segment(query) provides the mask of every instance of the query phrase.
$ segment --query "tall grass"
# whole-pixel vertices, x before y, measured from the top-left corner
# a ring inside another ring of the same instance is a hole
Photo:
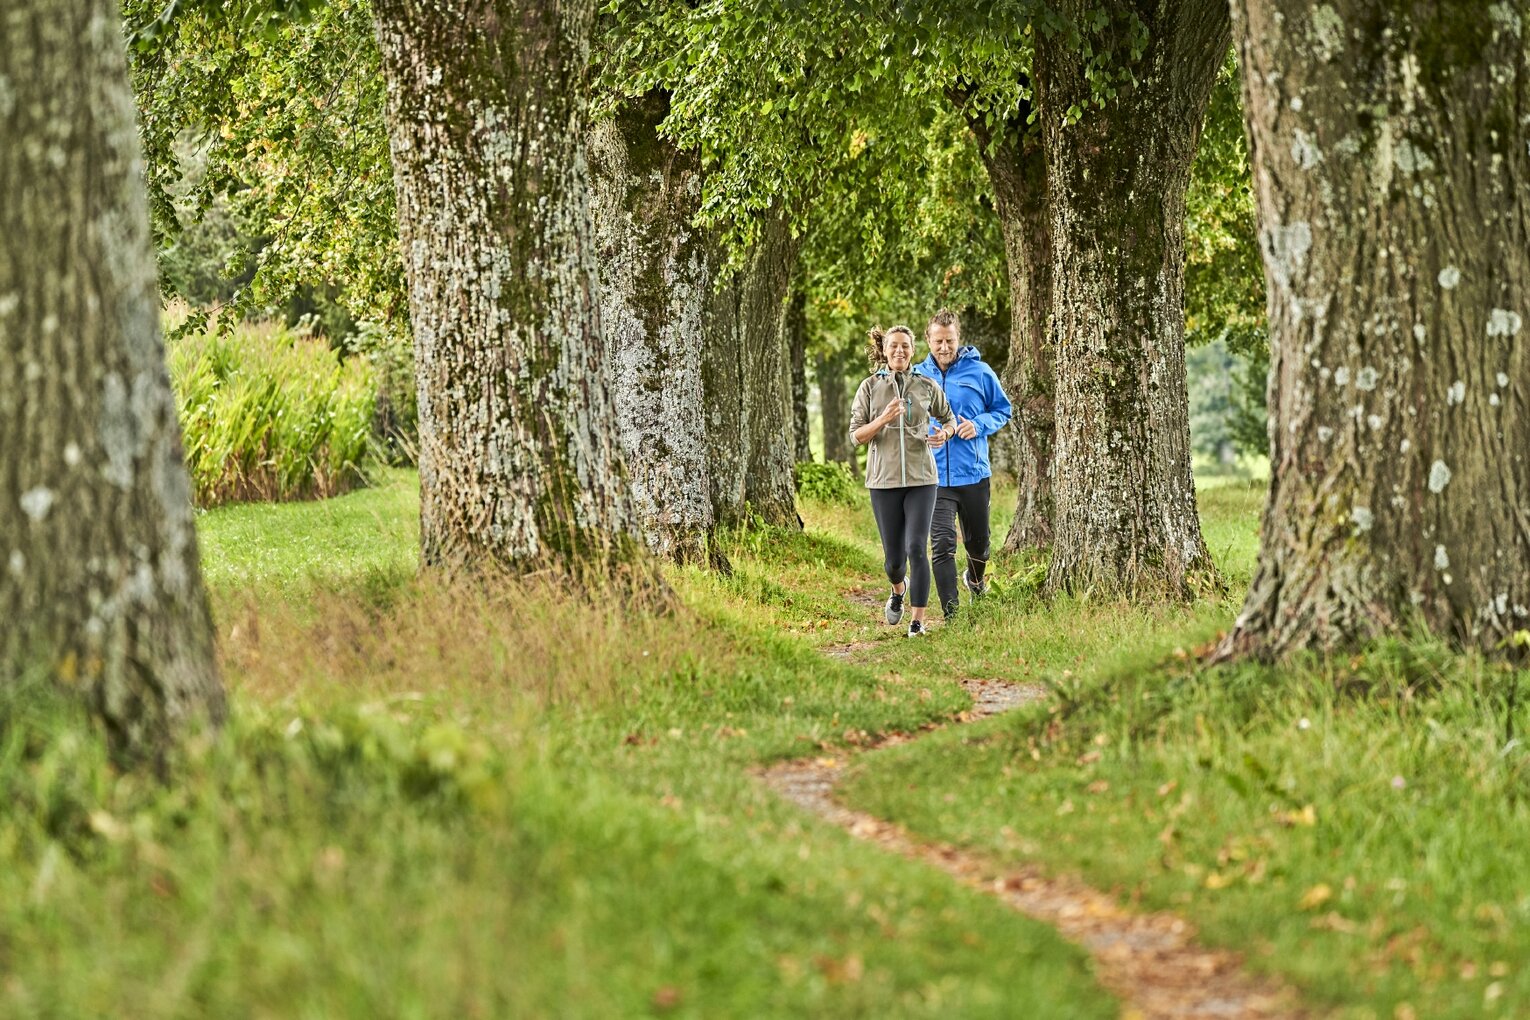
[[[1041,927],[911,862],[862,852],[836,830],[808,822],[747,775],[744,766],[867,731],[916,729],[966,703],[955,685],[914,690],[820,655],[785,625],[846,609],[838,591],[874,565],[866,550],[820,536],[781,531],[731,536],[732,577],[689,568],[670,574],[682,605],[661,616],[633,607],[620,591],[575,596],[537,579],[452,587],[413,572],[417,483],[392,470],[381,485],[333,501],[220,508],[199,517],[233,714],[218,739],[192,738],[161,776],[117,773],[80,708],[43,689],[13,705],[0,684],[0,1018],[359,1017],[1037,1017],[1096,1020],[1118,1013],[1075,950]],[[845,636],[860,624],[845,619],[812,634]],[[827,590],[796,598],[805,577]]]
[[[370,448],[375,392],[370,366],[360,358],[341,360],[322,340],[300,337],[274,323],[241,324],[226,335],[216,331],[171,338],[167,350],[196,504],[206,507],[232,502],[302,499],[333,496],[365,481],[364,466]]]

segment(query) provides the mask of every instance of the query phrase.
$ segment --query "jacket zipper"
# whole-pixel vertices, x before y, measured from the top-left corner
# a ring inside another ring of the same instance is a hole
[[[942,445],[942,452],[944,456],[945,470],[945,479],[944,483],[948,488],[950,484],[949,475],[949,442]],[[942,368],[942,390],[946,392],[949,406],[949,396],[948,389],[946,385],[947,369]]]
[[[896,373],[893,377],[895,391],[905,403],[904,420],[900,422],[899,431],[900,459],[900,485],[906,488],[906,459],[904,442],[905,426],[908,420],[908,414],[909,410],[904,390],[900,387]]]

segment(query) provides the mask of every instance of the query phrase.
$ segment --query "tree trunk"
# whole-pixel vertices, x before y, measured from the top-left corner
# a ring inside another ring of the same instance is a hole
[[[0,271],[0,494],[0,554],[5,583],[0,586],[0,683],[16,683],[34,671],[85,697],[120,755],[154,755],[186,724],[218,723],[224,714],[178,422],[158,328],[158,292],[140,157],[119,14],[107,0],[12,0],[0,22]]]
[[[1217,578],[1200,530],[1190,461],[1183,322],[1183,214],[1190,169],[1209,93],[1230,41],[1226,4],[1220,0],[1142,0],[1136,12],[1148,29],[1146,51],[1131,69],[1135,82],[1122,84],[1103,110],[1089,109],[1093,89],[1088,62],[1066,32],[1037,40],[1035,81],[1047,156],[1053,263],[1052,334],[1055,354],[1054,535],[1047,585],[1049,592],[1091,590],[1109,596],[1187,598]],[[1123,53],[1131,29],[1123,26],[1113,45]],[[1068,125],[1069,109],[1086,108],[1079,122]],[[1070,12],[1081,21],[1087,5],[1080,3]]]
[[[400,234],[415,342],[419,405],[422,559],[427,566],[473,571],[493,566],[595,579],[616,573],[637,556],[605,362],[584,150],[587,110],[587,60],[595,1],[460,0],[443,8],[401,0],[376,0],[373,10],[388,92],[388,119]]]
[[[1003,126],[998,147],[982,119],[971,120],[989,176],[1004,238],[1011,313],[1010,346],[1001,381],[1014,409],[1013,422],[990,441],[1000,448],[999,459],[1012,466],[1018,490],[1016,511],[1002,549],[1007,554],[1048,547],[1052,538],[1053,497],[1051,476],[1054,426],[1053,389],[1053,352],[1048,326],[1052,297],[1052,246],[1044,147],[1041,133],[1028,130],[1024,115]]]
[[[785,321],[785,329],[791,368],[794,461],[799,462],[812,462],[808,408],[808,389],[806,368],[807,318],[807,294],[800,290],[794,290],[788,303]]]
[[[1530,311],[1530,163],[1523,117],[1530,104],[1530,60],[1522,4],[1490,6],[1478,17],[1463,17],[1458,6],[1422,0],[1393,4],[1339,0],[1317,8],[1292,0],[1234,4],[1268,292],[1272,480],[1262,527],[1259,560],[1246,605],[1221,654],[1281,658],[1307,648],[1334,649],[1421,624],[1437,634],[1490,652],[1530,623],[1530,351],[1523,328]]]
[[[847,463],[854,471],[858,466],[849,441],[849,399],[846,386],[843,356],[822,354],[815,361],[815,374],[820,396],[820,406],[823,429],[825,463]]]
[[[783,526],[801,526],[795,511],[789,358],[785,335],[786,299],[798,248],[783,218],[769,219],[746,263],[727,286],[714,295],[704,370],[710,470],[715,521],[722,526],[746,522],[750,512],[766,523]]]
[[[600,268],[601,314],[615,410],[614,428],[630,475],[636,522],[651,552],[677,562],[704,561],[708,555],[713,521],[704,415],[703,364],[709,302],[714,282],[715,254],[702,233],[690,225],[701,201],[701,167],[696,155],[658,137],[657,128],[668,113],[668,95],[657,91],[619,106],[614,116],[593,126],[589,143],[595,234]]]

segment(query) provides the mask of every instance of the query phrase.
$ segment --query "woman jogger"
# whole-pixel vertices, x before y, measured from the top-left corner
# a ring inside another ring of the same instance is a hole
[[[930,586],[929,535],[938,479],[933,453],[955,434],[954,418],[942,390],[933,380],[911,374],[915,338],[907,326],[895,326],[886,331],[871,330],[869,352],[876,371],[859,386],[851,410],[850,433],[855,444],[869,444],[866,478],[884,552],[884,570],[893,587],[885,608],[885,618],[891,626],[901,621],[907,597],[911,618],[907,636],[922,636]],[[941,425],[931,434],[932,419]]]

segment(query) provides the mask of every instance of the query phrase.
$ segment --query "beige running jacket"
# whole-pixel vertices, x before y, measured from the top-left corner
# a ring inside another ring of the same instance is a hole
[[[849,428],[853,444],[855,431],[877,417],[896,396],[906,400],[904,420],[887,425],[870,440],[866,476],[866,487],[880,489],[938,484],[938,475],[934,456],[922,438],[930,432],[931,418],[948,428],[954,424],[954,417],[943,391],[932,379],[909,372],[894,373],[883,369],[860,383],[852,405]]]

